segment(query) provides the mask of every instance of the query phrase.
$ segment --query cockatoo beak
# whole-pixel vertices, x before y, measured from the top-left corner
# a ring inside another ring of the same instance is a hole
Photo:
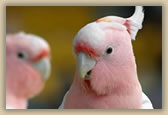
[[[33,66],[41,75],[43,79],[43,80],[47,80],[49,78],[51,67],[50,61],[49,57],[45,57],[41,59],[33,64]]]
[[[80,77],[84,79],[88,79],[89,77],[89,73],[90,75],[91,71],[95,65],[96,63],[96,61],[95,60],[90,58],[89,56],[84,53],[81,52],[77,54],[77,71]]]

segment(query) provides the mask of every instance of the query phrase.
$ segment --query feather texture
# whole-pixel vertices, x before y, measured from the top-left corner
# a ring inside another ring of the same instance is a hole
[[[141,6],[137,6],[136,5],[135,10],[134,14],[130,17],[126,19],[129,20],[125,22],[128,23],[129,26],[127,27],[130,32],[131,38],[131,39],[135,40],[136,35],[138,31],[138,30],[142,28],[142,23],[144,18],[144,14],[143,7]]]
[[[142,104],[141,109],[153,109],[153,106],[150,100],[144,92],[142,92]],[[68,92],[68,90],[65,95],[61,104],[58,109],[64,109],[64,105]]]

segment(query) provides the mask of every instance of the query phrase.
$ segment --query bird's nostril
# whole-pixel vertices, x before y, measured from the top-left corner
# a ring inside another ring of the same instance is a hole
[[[91,70],[87,72],[87,75],[90,75],[91,74]]]

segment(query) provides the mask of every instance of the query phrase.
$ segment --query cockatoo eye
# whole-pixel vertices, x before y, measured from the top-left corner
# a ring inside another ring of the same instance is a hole
[[[27,55],[26,54],[22,52],[18,52],[17,55],[18,58],[22,59],[26,59],[27,57]]]
[[[110,45],[106,50],[106,54],[111,54],[113,51],[113,49]]]

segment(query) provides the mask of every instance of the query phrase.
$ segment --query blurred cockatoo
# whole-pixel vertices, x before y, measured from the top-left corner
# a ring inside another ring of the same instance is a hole
[[[50,72],[50,49],[48,43],[43,39],[41,37],[30,34],[26,34],[22,32],[20,33],[14,34],[10,34],[6,36],[6,109],[26,109],[28,105],[28,99],[40,93],[42,90],[44,86],[44,82],[48,79]]]
[[[152,104],[148,98],[143,92],[137,76],[136,64],[134,55],[132,47],[131,39],[135,40],[136,35],[138,30],[142,28],[142,24],[144,17],[143,7],[137,6],[135,9],[135,13],[129,18],[125,18],[114,16],[109,16],[99,19],[94,22],[88,24],[81,29],[76,36],[73,43],[73,47],[77,62],[77,66],[73,82],[69,90],[64,97],[62,104],[59,108],[61,109],[65,108],[66,109],[153,109]]]

